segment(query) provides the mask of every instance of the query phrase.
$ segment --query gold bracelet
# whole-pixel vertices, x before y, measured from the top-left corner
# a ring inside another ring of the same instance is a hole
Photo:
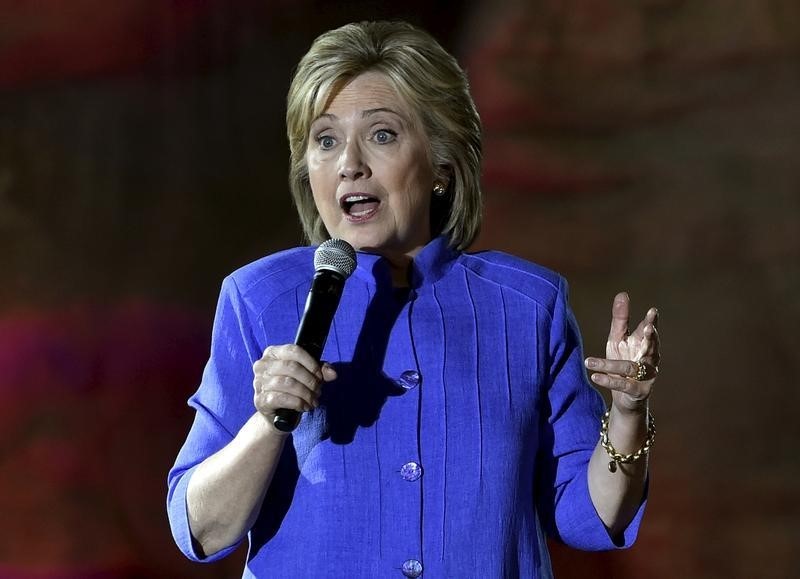
[[[626,464],[631,463],[647,455],[653,446],[656,432],[655,422],[652,415],[648,410],[648,417],[647,436],[645,441],[641,447],[634,453],[625,455],[618,453],[609,440],[608,432],[610,409],[604,413],[601,421],[600,442],[603,447],[611,459],[607,467],[611,473],[615,473],[619,464]]]

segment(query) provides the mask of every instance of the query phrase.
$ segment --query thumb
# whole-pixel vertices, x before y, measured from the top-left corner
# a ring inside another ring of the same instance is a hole
[[[324,362],[322,365],[322,373],[324,382],[329,382],[334,380],[338,377],[337,373],[331,364]]]

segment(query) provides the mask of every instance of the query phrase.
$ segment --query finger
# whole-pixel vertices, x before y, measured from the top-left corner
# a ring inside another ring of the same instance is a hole
[[[263,378],[267,380],[271,377],[288,377],[302,384],[312,391],[317,391],[323,376],[321,370],[317,373],[311,373],[305,366],[294,360],[280,359],[276,359],[265,365],[263,370],[260,374]]]
[[[590,377],[593,383],[610,390],[617,391],[625,394],[636,400],[644,400],[648,398],[650,394],[652,386],[652,382],[638,382],[628,378],[600,373],[593,373]]]
[[[652,325],[653,331],[650,337],[650,358],[653,360],[653,364],[657,366],[661,363],[661,336],[658,332],[658,328],[654,325]]]
[[[632,336],[635,337],[640,337],[640,341],[634,353],[629,358],[635,361],[640,360],[650,361],[657,366],[660,358],[659,350],[660,348],[660,339],[656,326],[647,321],[654,318],[648,314]]]
[[[658,327],[659,314],[659,310],[655,307],[651,307],[648,311],[647,316],[650,322],[654,327]]]
[[[644,332],[646,327],[651,325],[655,326],[657,321],[658,315],[658,310],[655,308],[650,308],[643,319],[641,320],[632,334],[639,336],[644,336]]]
[[[585,366],[589,369],[596,372],[600,372],[608,374],[615,374],[620,376],[635,377],[638,371],[638,365],[634,362],[627,360],[612,360],[600,358],[594,358],[590,357],[585,360]]]
[[[273,390],[257,390],[254,396],[254,404],[257,410],[263,414],[269,415],[273,415],[277,409],[284,408],[301,412],[307,412],[313,408],[314,404],[306,398],[288,392]]]
[[[313,374],[318,374],[321,380],[320,363],[301,347],[294,344],[286,344],[282,345],[276,345],[270,346],[263,352],[262,360],[293,360],[304,366],[307,370]]]
[[[650,325],[645,328],[645,345],[643,357],[649,358],[655,366],[658,366],[660,361],[660,337],[657,329],[654,325]]]
[[[326,362],[322,366],[322,373],[324,382],[329,382],[334,380],[339,376],[333,366]]]
[[[624,292],[620,292],[615,296],[612,306],[612,318],[608,340],[611,343],[617,343],[625,339],[628,329],[630,304],[630,300],[628,294]]]
[[[277,376],[255,376],[253,383],[256,397],[261,396],[261,405],[268,405],[277,397],[287,396],[300,399],[309,408],[318,406],[318,401],[320,394],[319,389],[313,389],[289,376],[283,375]],[[274,406],[277,408],[282,406]]]
[[[614,375],[635,380],[639,374],[639,363],[643,364],[644,368],[644,375],[640,381],[645,381],[654,379],[657,375],[658,371],[654,365],[644,361],[614,360],[590,357],[585,360],[585,366],[594,372]]]

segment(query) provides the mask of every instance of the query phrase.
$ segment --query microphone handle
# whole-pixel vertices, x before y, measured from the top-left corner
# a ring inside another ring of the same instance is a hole
[[[273,421],[273,425],[282,432],[291,432],[298,426],[300,419],[300,412],[291,409],[281,408],[276,410]]]
[[[345,278],[336,272],[329,270],[321,270],[316,272],[308,295],[303,313],[294,342],[305,350],[319,363],[331,324],[340,300],[344,284]],[[282,432],[292,432],[300,422],[301,413],[291,409],[276,409],[273,425]]]

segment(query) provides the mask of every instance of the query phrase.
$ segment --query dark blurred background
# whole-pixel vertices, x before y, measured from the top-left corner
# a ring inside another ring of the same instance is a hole
[[[261,255],[302,242],[288,194],[284,102],[292,68],[319,32],[358,19],[405,18],[432,31],[466,66],[485,127],[485,228],[475,249],[491,247],[518,254],[566,274],[588,354],[602,354],[614,292],[629,290],[637,317],[651,304],[660,306],[665,359],[652,407],[659,424],[649,508],[637,545],[630,551],[591,555],[553,546],[558,578],[782,578],[800,576],[800,469],[797,371],[800,318],[800,6],[796,0],[605,0],[348,2],[181,0],[0,0],[0,517],[0,578],[20,579],[237,577],[245,550],[209,567],[184,562],[170,539],[164,508],[165,477],[192,419],[184,400],[195,390],[205,361],[217,292],[223,275]]]

